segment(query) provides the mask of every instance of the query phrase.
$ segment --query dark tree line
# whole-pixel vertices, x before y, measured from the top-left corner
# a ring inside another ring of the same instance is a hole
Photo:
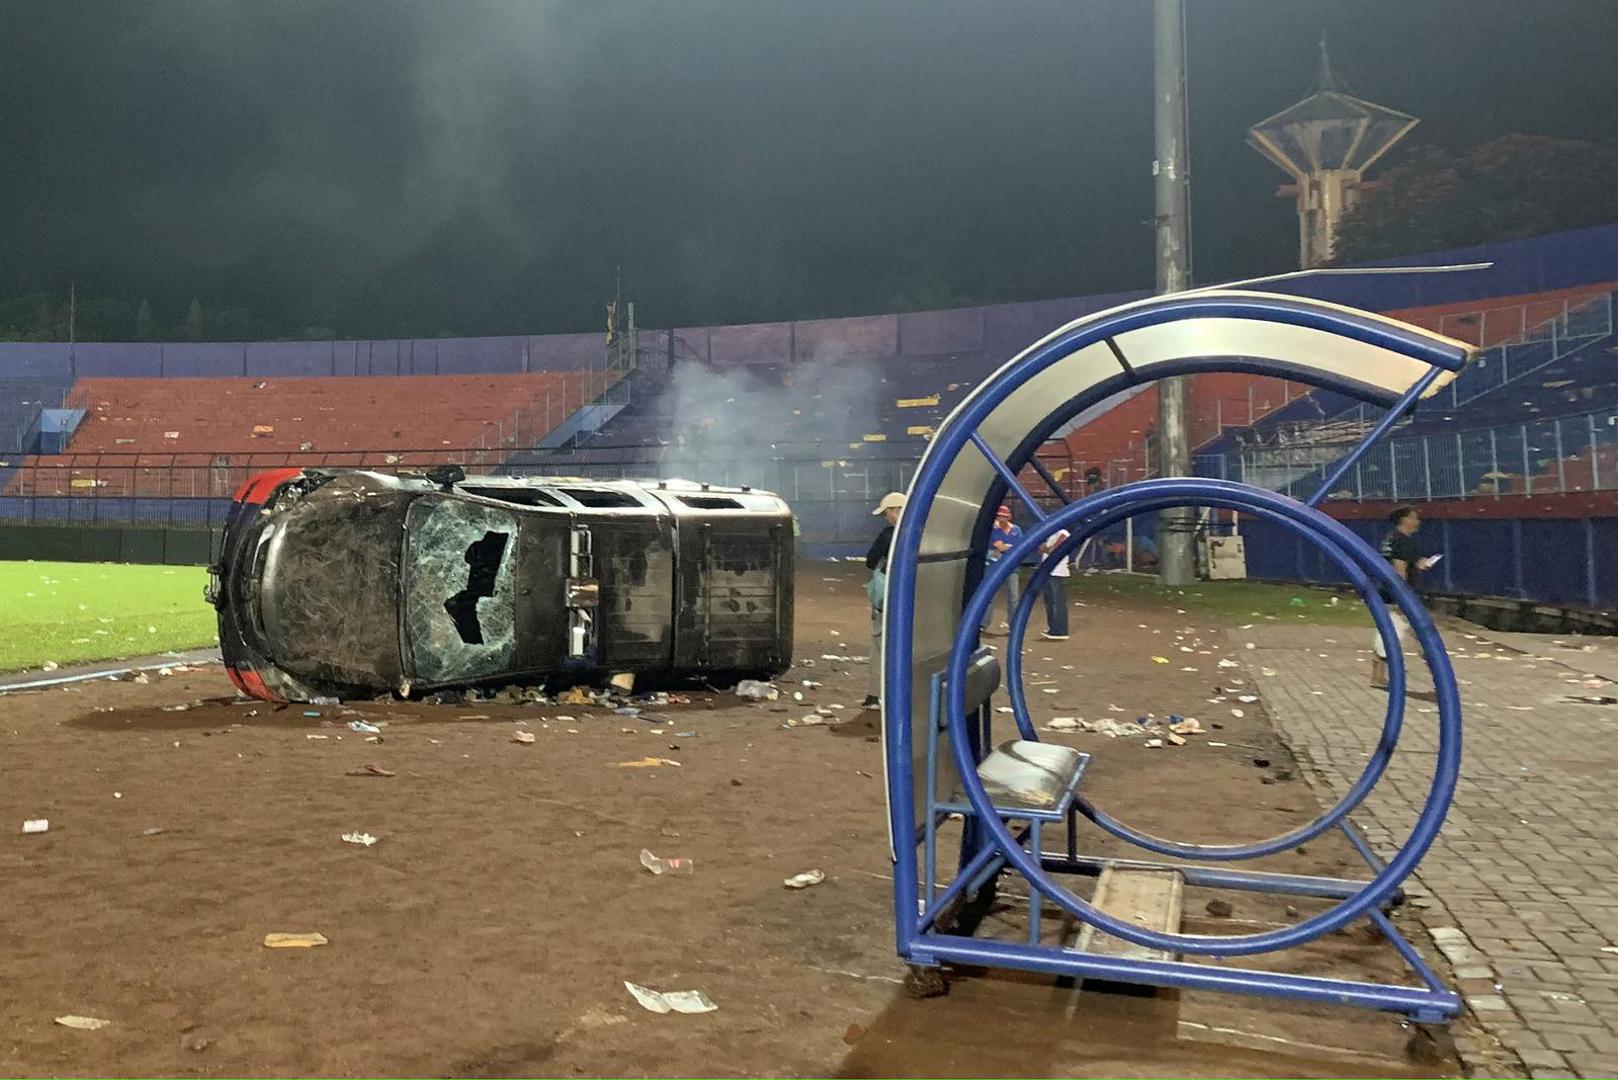
[[[154,308],[148,300],[131,301],[120,298],[76,296],[65,290],[51,293],[33,293],[0,301],[0,341],[66,342],[70,340],[90,342],[131,341],[231,341],[320,339],[334,336],[327,327],[290,328],[262,318],[247,307],[205,308],[198,299],[173,312]]]
[[[1409,254],[1511,240],[1618,221],[1618,149],[1587,142],[1515,133],[1457,152],[1428,144],[1412,147],[1399,163],[1381,172],[1339,224],[1334,261],[1342,263],[1388,259]]]

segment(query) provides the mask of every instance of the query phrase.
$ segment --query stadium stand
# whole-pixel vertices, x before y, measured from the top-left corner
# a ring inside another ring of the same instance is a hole
[[[560,372],[539,374],[281,378],[93,378],[80,381],[66,403],[85,414],[62,455],[31,455],[5,490],[11,495],[133,494],[229,495],[233,477],[253,459],[260,463],[330,465],[337,454],[342,465],[423,465],[443,460],[444,450],[511,447],[535,440],[605,388],[601,374]],[[185,469],[189,480],[178,493],[153,490],[163,469]]]
[[[680,475],[773,487],[794,501],[807,551],[851,549],[869,539],[869,499],[906,484],[932,430],[984,377],[1038,338],[1077,317],[1140,297],[1129,293],[915,313],[641,332],[637,366],[613,384],[600,334],[348,342],[0,344],[0,517],[11,521],[200,523],[217,520],[221,502],[249,470],[285,464],[390,467],[456,461],[470,468],[589,475]],[[1479,363],[1402,426],[1333,493],[1337,513],[1373,512],[1379,499],[1494,501],[1525,493],[1543,517],[1542,496],[1618,488],[1618,339],[1613,338],[1612,293],[1618,286],[1618,225],[1392,261],[1401,265],[1478,265],[1462,273],[1303,277],[1260,286],[1390,313],[1487,348]],[[1339,398],[1280,382],[1232,375],[1192,380],[1190,410],[1195,471],[1279,488],[1317,481],[1377,419]],[[1040,453],[1072,495],[1093,469],[1111,486],[1155,471],[1155,391],[1123,395]]]

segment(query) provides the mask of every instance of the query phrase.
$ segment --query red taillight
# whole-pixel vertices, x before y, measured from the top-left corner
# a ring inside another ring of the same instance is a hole
[[[251,477],[240,486],[233,497],[234,502],[248,504],[262,504],[276,488],[285,482],[302,474],[303,469],[295,467],[270,470]]]
[[[253,698],[274,702],[280,702],[284,699],[270,691],[259,674],[251,668],[237,668],[226,666],[226,672],[232,683],[242,693]]]

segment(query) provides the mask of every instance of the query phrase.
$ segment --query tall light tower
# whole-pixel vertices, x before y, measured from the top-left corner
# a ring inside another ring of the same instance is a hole
[[[1416,117],[1349,95],[1331,69],[1325,38],[1321,39],[1319,72],[1311,95],[1248,129],[1248,143],[1293,179],[1277,193],[1295,196],[1299,218],[1301,266],[1307,269],[1330,260],[1340,217],[1355,203],[1366,170],[1419,122]]]

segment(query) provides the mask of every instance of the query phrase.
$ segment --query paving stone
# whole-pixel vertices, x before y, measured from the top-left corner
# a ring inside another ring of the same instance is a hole
[[[1618,944],[1618,875],[1613,822],[1618,820],[1618,739],[1604,712],[1564,701],[1572,670],[1552,661],[1521,662],[1521,655],[1484,644],[1488,634],[1454,624],[1442,628],[1461,685],[1465,731],[1461,777],[1443,832],[1406,886],[1413,915],[1428,924],[1433,944],[1451,965],[1481,1026],[1537,1076],[1611,1075],[1618,1071],[1618,955],[1599,951]],[[1387,697],[1369,689],[1363,655],[1341,646],[1342,628],[1287,627],[1285,632],[1254,638],[1259,648],[1242,652],[1267,711],[1304,768],[1300,775],[1324,803],[1334,801],[1354,783],[1378,739]],[[1353,816],[1369,844],[1386,859],[1408,834],[1428,794],[1437,742],[1434,707],[1409,698],[1400,746],[1379,784]],[[1497,1068],[1469,1042],[1461,1053],[1472,1075],[1487,1075]],[[1413,687],[1427,687],[1425,671],[1411,656]],[[1533,703],[1534,711],[1503,711],[1506,704]],[[1503,991],[1490,993],[1481,980],[1498,980]],[[1275,669],[1276,677],[1256,678],[1260,667]],[[1494,654],[1515,657],[1517,662],[1493,661]]]

